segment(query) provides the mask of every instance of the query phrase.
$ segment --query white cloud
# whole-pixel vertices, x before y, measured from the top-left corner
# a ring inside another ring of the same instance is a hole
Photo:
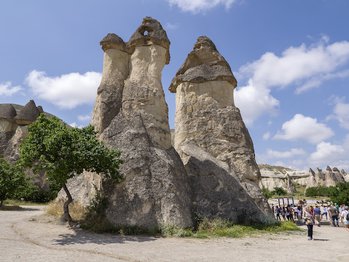
[[[191,12],[195,14],[200,12],[204,12],[209,10],[219,5],[224,5],[226,9],[229,9],[236,0],[167,0],[168,3],[172,6],[174,5],[178,7],[183,11],[187,12]]]
[[[333,115],[329,116],[328,119],[334,119],[338,121],[341,127],[346,128],[344,129],[349,129],[349,104],[341,101],[338,101],[335,105],[333,111]]]
[[[338,166],[338,165],[343,157],[345,152],[346,152],[345,148],[341,145],[337,145],[326,142],[320,142],[316,147],[316,151],[311,154],[309,158],[310,165],[315,166],[324,166],[329,165],[334,166]]]
[[[247,125],[251,125],[256,118],[265,113],[269,113],[271,114],[275,113],[279,105],[279,101],[270,95],[270,90],[261,86],[255,86],[253,80],[250,80],[248,85],[240,88],[235,91],[235,104],[240,108],[243,115],[244,120]]]
[[[301,156],[306,154],[306,153],[303,149],[299,148],[293,148],[287,151],[277,151],[269,149],[267,151],[267,156],[271,158],[292,158],[296,156]]]
[[[19,86],[12,86],[12,83],[10,82],[3,82],[5,83],[0,83],[0,95],[5,96],[11,96],[21,91],[23,89]]]
[[[69,125],[74,128],[78,128],[81,129],[85,126],[83,125],[79,125],[75,122],[71,123]]]
[[[308,47],[304,44],[297,47],[289,47],[279,56],[271,52],[263,54],[260,59],[245,65],[240,68],[238,74],[241,79],[246,79],[247,84],[241,87],[236,90],[236,104],[241,110],[243,117],[248,119],[250,123],[260,116],[267,113],[275,112],[279,105],[279,101],[271,95],[272,88],[281,88],[292,85],[296,88],[294,92],[298,94],[320,86],[326,81],[338,78],[345,78],[349,77],[349,70],[342,68],[349,63],[349,42],[345,41],[328,44],[325,40],[321,42]]]
[[[79,121],[82,122],[87,122],[91,120],[91,116],[89,115],[79,115],[78,118]]]
[[[282,126],[282,131],[277,133],[274,137],[274,139],[287,140],[303,140],[315,144],[320,142],[334,135],[333,131],[328,127],[324,124],[320,123],[314,118],[304,116],[301,114],[297,114],[290,120],[285,122]]]
[[[71,109],[83,104],[91,104],[94,102],[96,95],[96,91],[101,79],[101,74],[97,72],[88,72],[84,74],[74,73],[67,74],[55,77],[46,76],[46,72],[34,71],[30,72],[26,79],[26,82],[36,96],[37,95],[40,99],[45,100],[62,108]]]

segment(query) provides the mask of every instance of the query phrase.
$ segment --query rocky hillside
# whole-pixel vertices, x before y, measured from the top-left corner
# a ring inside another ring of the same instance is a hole
[[[263,187],[272,190],[276,187],[284,188],[287,192],[292,193],[294,192],[297,185],[308,187],[321,186],[332,186],[345,181],[349,182],[349,174],[347,174],[345,170],[339,170],[338,168],[334,167],[327,166],[325,170],[319,169],[321,168],[316,168],[315,171],[311,168],[307,171],[296,170],[280,166],[274,166],[266,164],[260,164],[259,167],[261,172],[261,176],[260,187]]]

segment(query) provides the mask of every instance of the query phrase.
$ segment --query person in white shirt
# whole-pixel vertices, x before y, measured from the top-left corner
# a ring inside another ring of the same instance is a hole
[[[347,229],[348,231],[349,229],[349,209],[347,205],[346,207],[344,207],[341,213],[341,217],[343,218],[343,222],[345,226]]]

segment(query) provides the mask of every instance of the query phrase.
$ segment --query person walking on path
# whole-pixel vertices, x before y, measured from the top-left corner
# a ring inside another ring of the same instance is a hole
[[[305,223],[307,226],[308,231],[307,229],[308,240],[312,240],[313,238],[313,234],[314,216],[313,211],[311,206],[305,208],[304,217]]]
[[[339,227],[338,214],[339,216],[338,209],[333,205],[329,208],[328,212],[329,211],[331,219],[332,219],[332,225],[335,227]]]
[[[349,230],[349,207],[347,206],[346,205],[343,209],[343,210],[341,214],[343,218],[343,222],[345,227],[346,227],[347,230]]]
[[[327,206],[323,206],[322,218],[324,215],[325,217],[325,219],[328,220],[328,210]]]
[[[314,215],[317,226],[320,227],[321,217],[321,212],[320,207],[316,205],[314,209]]]

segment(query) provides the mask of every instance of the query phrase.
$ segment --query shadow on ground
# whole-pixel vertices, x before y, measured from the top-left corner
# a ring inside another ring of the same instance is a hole
[[[315,238],[312,240],[317,241],[329,241],[329,239],[328,239]]]
[[[77,230],[74,230],[74,233],[68,234],[63,234],[59,235],[59,239],[54,240],[54,245],[60,245],[62,246],[78,244],[86,244],[91,243],[100,245],[113,244],[113,243],[120,244],[127,242],[143,242],[154,241],[158,239],[156,237],[144,236],[126,236],[106,234],[99,234],[87,232],[78,228]]]
[[[8,205],[0,207],[0,211],[36,211],[40,210],[40,208],[30,207],[25,207],[14,205]]]

